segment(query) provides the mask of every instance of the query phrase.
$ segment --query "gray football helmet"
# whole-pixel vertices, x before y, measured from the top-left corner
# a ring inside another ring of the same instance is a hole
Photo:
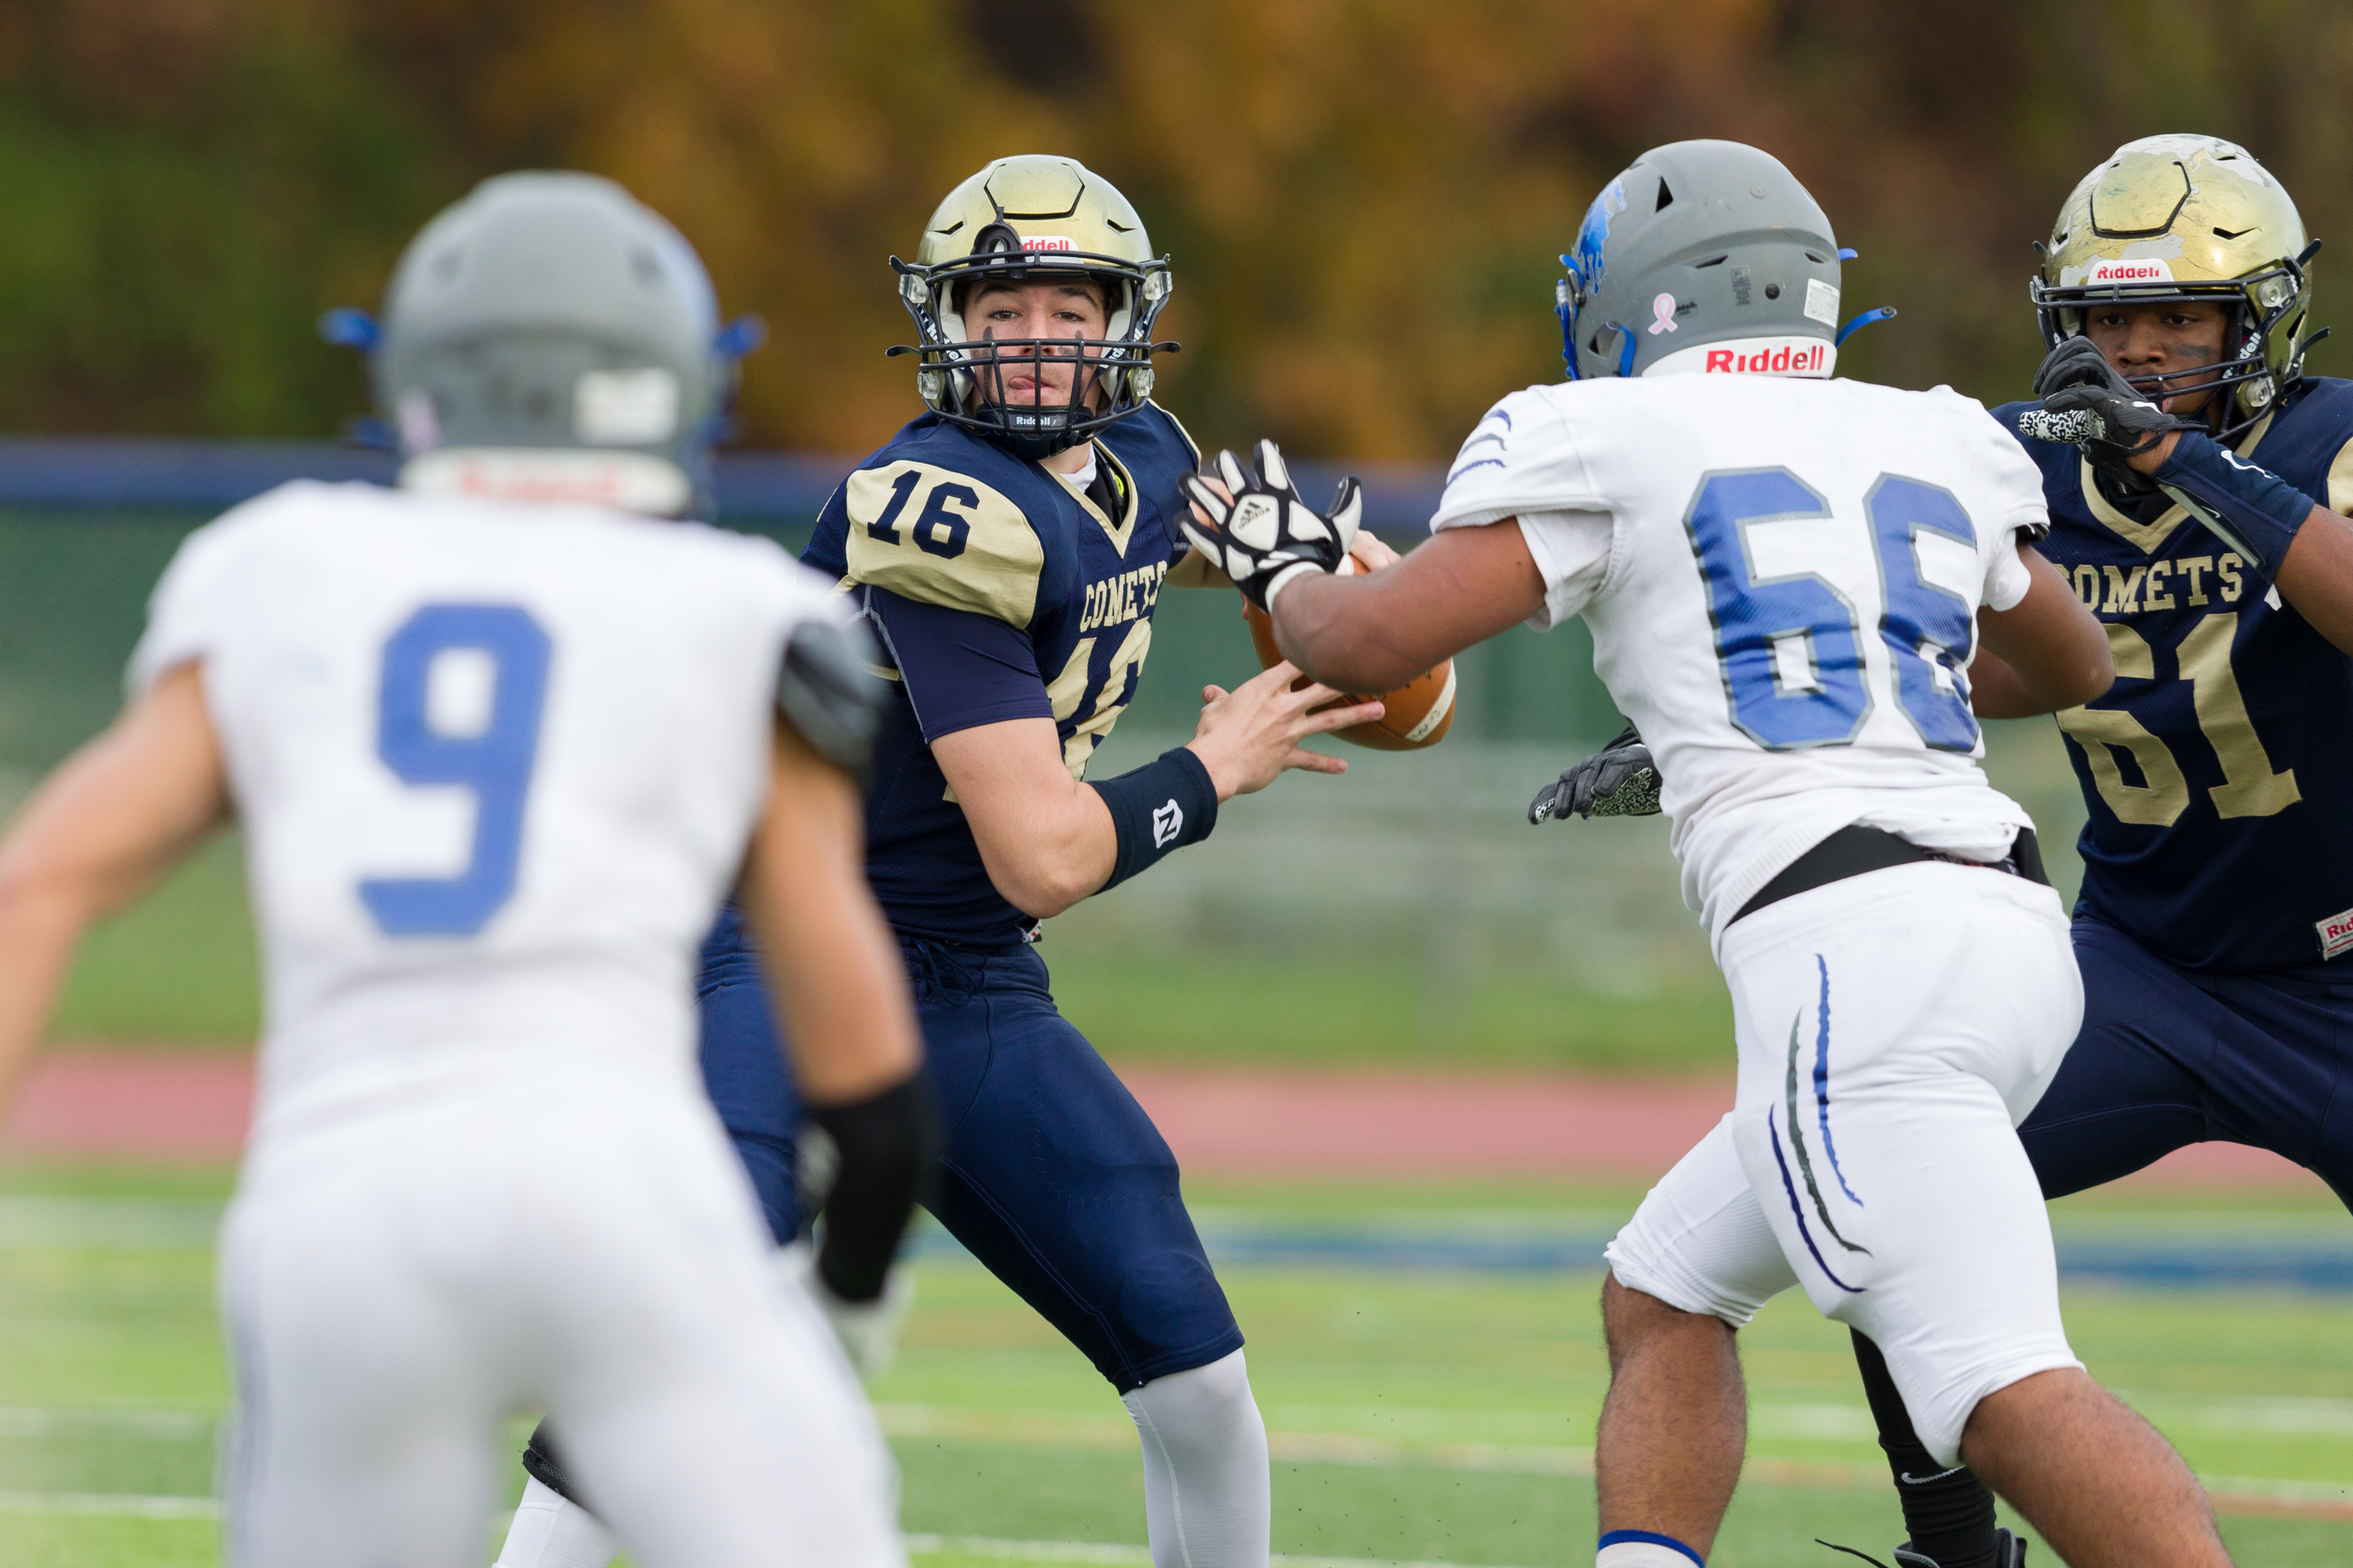
[[[1820,205],[1779,161],[1758,149],[1733,142],[1695,139],[1647,151],[1605,187],[1588,211],[1555,298],[1570,378],[1638,375],[1657,371],[1829,375],[1846,333],[1893,310],[1871,311],[1839,328],[1841,252]]]
[[[612,181],[579,173],[530,172],[493,176],[428,223],[405,250],[386,291],[380,329],[353,311],[331,312],[322,329],[331,339],[370,350],[375,402],[396,431],[405,484],[523,499],[594,500],[655,514],[708,511],[711,446],[722,432],[735,381],[735,361],[759,341],[758,322],[747,320],[720,331],[712,283],[693,249],[673,226]]]

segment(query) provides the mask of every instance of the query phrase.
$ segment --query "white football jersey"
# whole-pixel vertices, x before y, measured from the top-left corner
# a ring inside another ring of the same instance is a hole
[[[1687,900],[1715,932],[1787,864],[1840,826],[1860,822],[1970,859],[2000,859],[2028,815],[1986,783],[1967,680],[1978,607],[2011,608],[2029,588],[2015,534],[2048,526],[2038,470],[1981,405],[1946,389],[1912,393],[1854,381],[1674,376],[1533,386],[1501,401],[1463,444],[1432,530],[1517,519],[1548,590],[1538,629],[1581,614],[1595,637],[1595,668],[1656,758]]]
[[[743,858],[767,786],[775,687],[786,636],[807,617],[840,616],[824,584],[768,541],[586,507],[522,504],[296,482],[235,510],[188,539],[158,584],[129,679],[135,692],[187,660],[202,660],[202,684],[246,837],[248,878],[265,955],[267,1007],[258,1139],[385,1106],[608,1069],[692,1086],[693,958]]]

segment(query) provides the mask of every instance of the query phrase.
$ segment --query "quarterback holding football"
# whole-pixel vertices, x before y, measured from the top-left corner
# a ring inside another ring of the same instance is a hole
[[[1055,1002],[1036,945],[1039,921],[1131,879],[1212,832],[1223,803],[1293,769],[1337,773],[1345,763],[1301,748],[1301,738],[1379,720],[1379,702],[1347,700],[1282,663],[1228,692],[1210,688],[1195,738],[1130,773],[1090,780],[1089,761],[1132,699],[1149,647],[1157,595],[1168,583],[1223,584],[1179,542],[1177,485],[1198,463],[1190,437],[1152,398],[1154,328],[1174,277],[1124,195],[1075,160],[1033,154],[996,160],[951,192],[926,225],[914,261],[897,263],[900,296],[917,329],[914,383],[928,409],[860,465],[826,507],[803,560],[835,584],[876,637],[890,688],[866,795],[867,870],[913,979],[929,1071],[945,1118],[944,1153],[928,1206],[949,1232],[1085,1354],[1127,1405],[1143,1443],[1148,1539],[1165,1568],[1264,1568],[1271,1527],[1267,1447],[1235,1320],[1180,1194],[1176,1158],[1142,1108]],[[784,1073],[754,948],[741,918],[727,916],[705,950],[702,977],[704,1073],[782,1242],[794,1236],[799,1104]],[[526,1455],[545,1530],[509,1540],[504,1568],[604,1563],[612,1547],[561,1472],[559,1432]]]

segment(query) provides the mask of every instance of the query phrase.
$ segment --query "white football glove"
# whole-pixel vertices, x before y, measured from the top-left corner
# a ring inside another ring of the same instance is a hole
[[[1354,542],[1361,518],[1361,489],[1353,475],[1338,485],[1328,514],[1316,511],[1299,497],[1276,444],[1261,439],[1253,452],[1255,472],[1247,474],[1230,451],[1219,451],[1214,464],[1226,494],[1201,478],[1188,475],[1182,480],[1183,499],[1192,503],[1178,524],[1191,545],[1222,571],[1250,602],[1264,611],[1281,587],[1305,572],[1336,573]],[[1194,513],[1194,507],[1215,526],[1205,528]]]
[[[796,1244],[782,1252],[786,1272],[811,1297],[830,1327],[853,1371],[864,1381],[871,1381],[887,1372],[894,1359],[898,1335],[914,1302],[914,1283],[903,1268],[893,1267],[887,1276],[881,1295],[871,1301],[855,1303],[843,1300],[829,1289],[815,1268],[813,1252],[806,1244]]]

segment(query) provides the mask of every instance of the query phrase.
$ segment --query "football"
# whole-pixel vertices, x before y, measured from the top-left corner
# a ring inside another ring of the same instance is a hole
[[[1441,741],[1451,726],[1456,699],[1456,677],[1451,658],[1393,691],[1377,694],[1387,709],[1380,720],[1332,731],[1335,738],[1371,749],[1395,751],[1422,750]],[[1282,660],[1268,616],[1244,601],[1244,617],[1262,669]],[[1354,703],[1371,700],[1364,696],[1346,696],[1335,703]],[[1343,563],[1344,575],[1358,570],[1353,556]]]

